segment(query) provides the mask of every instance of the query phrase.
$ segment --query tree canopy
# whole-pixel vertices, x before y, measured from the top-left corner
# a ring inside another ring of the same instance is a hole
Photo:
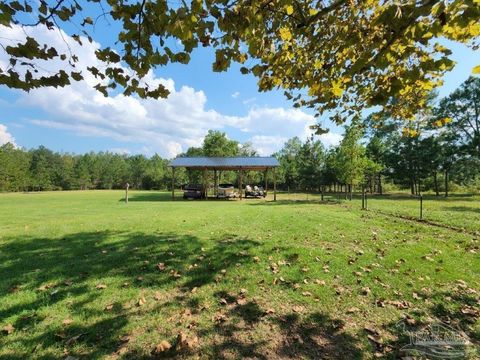
[[[257,76],[259,91],[281,88],[296,107],[305,106],[314,108],[317,115],[329,110],[334,121],[341,123],[347,118],[358,117],[362,108],[378,106],[395,118],[412,119],[419,108],[423,107],[430,91],[442,83],[441,77],[454,66],[450,50],[437,39],[444,38],[477,47],[480,33],[480,0],[474,0],[311,0],[307,1],[287,0],[196,0],[171,3],[165,0],[141,0],[137,1],[101,0],[73,1],[55,0],[30,1],[7,0],[0,3],[0,26],[18,26],[23,28],[41,26],[53,30],[69,27],[77,30],[68,34],[80,44],[96,41],[96,23],[103,18],[117,26],[108,27],[115,39],[115,44],[104,44],[95,54],[104,66],[90,66],[87,71],[99,80],[95,87],[106,96],[112,92],[156,98],[168,97],[169,90],[158,81],[150,84],[144,79],[151,69],[173,62],[188,64],[193,49],[201,46],[214,48],[213,71],[226,71],[233,62],[242,64],[241,73]],[[11,60],[0,67],[0,84],[13,88],[28,90],[45,86],[65,86],[74,81],[82,81],[86,75],[75,68],[80,55],[71,52],[63,53],[49,44],[44,44],[33,34],[21,41],[1,38],[0,44]],[[56,73],[43,72],[39,62],[53,59],[59,60]],[[480,65],[473,71],[480,72]]]

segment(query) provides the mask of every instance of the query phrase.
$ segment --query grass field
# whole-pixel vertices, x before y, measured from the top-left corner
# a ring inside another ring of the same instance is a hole
[[[400,217],[417,215],[415,200],[397,196],[369,199],[369,211],[361,211],[359,199],[339,203],[318,201],[318,195],[280,195],[277,203],[261,200],[231,201],[170,201],[168,192],[131,192],[129,205],[124,204],[121,190],[0,195],[0,327],[0,359],[62,359],[110,359],[164,357],[176,356],[190,358],[314,358],[343,359],[398,358],[408,339],[399,323],[415,330],[438,320],[464,332],[471,340],[470,357],[475,359],[480,341],[480,206],[478,197],[454,196],[447,200],[430,198],[425,200],[425,223]]]

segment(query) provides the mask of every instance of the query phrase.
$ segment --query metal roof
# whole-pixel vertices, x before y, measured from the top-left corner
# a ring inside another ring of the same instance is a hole
[[[278,160],[274,157],[179,157],[171,161],[170,166],[175,167],[197,168],[206,169],[219,169],[223,170],[228,169],[234,170],[247,169],[263,169],[280,166]]]

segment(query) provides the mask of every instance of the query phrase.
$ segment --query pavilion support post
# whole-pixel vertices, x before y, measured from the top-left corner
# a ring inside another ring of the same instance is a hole
[[[175,169],[176,168],[172,167],[172,201],[175,200]]]
[[[242,182],[243,174],[243,170],[240,170],[239,173],[239,196],[240,200],[242,200],[243,194],[243,189],[242,191],[243,187]]]
[[[273,168],[273,172],[274,180],[273,184],[274,186],[274,201],[276,201],[276,168]]]
[[[207,169],[204,169],[203,174],[203,186],[204,188],[205,200],[209,199],[208,198],[208,194],[207,173]]]
[[[264,186],[265,184],[264,189],[266,193],[268,189],[268,170],[267,168],[264,172],[264,184],[265,182]]]
[[[218,186],[217,171],[218,170],[214,169],[214,195],[215,197],[219,194],[217,192],[218,190]]]

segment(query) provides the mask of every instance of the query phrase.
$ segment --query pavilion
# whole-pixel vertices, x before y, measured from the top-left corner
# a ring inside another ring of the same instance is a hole
[[[275,170],[279,165],[278,160],[274,157],[179,157],[173,160],[172,160],[169,166],[172,168],[172,200],[174,199],[175,193],[175,169],[181,167],[192,170],[202,170],[204,173],[204,185],[206,189],[206,174],[209,170],[214,172],[214,186],[216,190],[218,184],[217,171],[224,171],[226,170],[239,172],[239,196],[241,201],[243,192],[242,181],[244,171],[261,171],[264,173],[265,185],[265,190],[267,190],[267,173],[270,168],[273,171],[274,201],[276,201],[276,177]]]

